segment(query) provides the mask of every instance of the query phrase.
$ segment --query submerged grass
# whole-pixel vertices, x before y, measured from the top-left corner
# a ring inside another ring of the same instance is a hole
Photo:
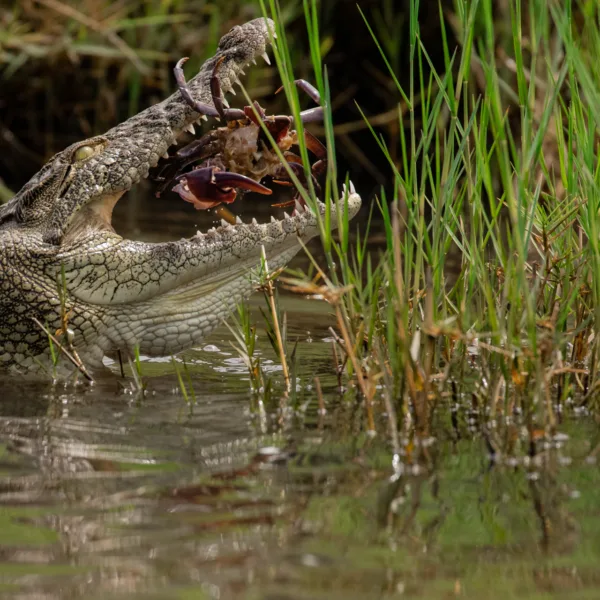
[[[297,291],[321,296],[333,306],[339,333],[337,349],[347,377],[363,399],[365,429],[375,432],[383,414],[395,433],[408,422],[421,440],[429,437],[437,407],[468,397],[484,417],[490,447],[500,452],[508,442],[493,432],[497,419],[521,415],[533,440],[539,429],[553,435],[563,412],[573,405],[595,406],[595,393],[600,385],[597,366],[600,317],[600,244],[598,132],[600,125],[600,29],[597,5],[557,2],[509,0],[503,24],[492,0],[454,0],[452,11],[440,4],[445,63],[444,72],[437,72],[420,38],[419,0],[410,0],[410,85],[403,90],[394,69],[394,57],[387,56],[372,24],[365,18],[365,24],[407,109],[409,126],[406,131],[399,105],[399,149],[391,149],[365,118],[389,167],[393,186],[380,192],[375,211],[384,224],[385,246],[378,257],[367,251],[368,231],[361,229],[353,245],[343,198],[337,198],[338,178],[327,74],[320,52],[317,2],[303,1],[316,84],[323,99],[328,158],[325,198],[334,200],[341,224],[337,238],[331,233],[329,208],[321,221],[321,238],[328,264],[316,279],[296,272],[288,283]],[[262,2],[263,11],[277,21],[276,59],[292,114],[297,117],[300,105],[277,1]],[[455,53],[448,43],[447,22],[461,43]],[[300,144],[305,165],[309,165],[306,148]]]

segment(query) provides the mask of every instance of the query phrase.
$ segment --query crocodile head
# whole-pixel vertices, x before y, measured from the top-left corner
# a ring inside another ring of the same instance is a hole
[[[120,351],[130,355],[136,348],[143,354],[154,356],[171,355],[194,345],[218,325],[253,288],[250,272],[259,265],[263,247],[271,270],[284,266],[305,242],[319,233],[316,216],[310,209],[295,211],[280,220],[271,219],[270,223],[226,224],[185,240],[155,244],[124,239],[112,229],[112,209],[123,194],[144,178],[184,131],[200,117],[176,93],[164,101],[145,110],[103,134],[71,146],[54,156],[0,211],[0,366],[21,370],[47,370],[53,352],[47,334],[58,331],[87,367],[100,366],[104,355]],[[229,92],[244,67],[265,53],[269,40],[270,20],[258,19],[234,28],[221,39],[216,53],[188,84],[193,95],[202,102],[211,104],[210,79],[216,61],[222,60],[219,75],[222,91]],[[354,216],[360,207],[360,197],[351,189],[341,191],[350,217]],[[332,228],[337,226],[336,211],[332,211]],[[324,212],[326,207],[318,202],[316,210]]]

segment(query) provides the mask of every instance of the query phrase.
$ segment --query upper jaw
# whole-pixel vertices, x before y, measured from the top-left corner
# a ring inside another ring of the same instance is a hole
[[[219,69],[219,79],[221,92],[235,94],[234,84],[243,85],[239,77],[244,75],[246,68],[256,64],[259,57],[271,65],[267,52],[269,46],[276,35],[274,22],[270,19],[262,17],[233,28],[221,38],[215,56],[206,61],[201,71],[187,83],[193,96],[202,102],[212,104],[212,99],[208,90],[207,82],[215,64],[220,58],[225,57],[223,64]],[[169,146],[177,142],[177,137],[187,131],[193,133],[195,123],[200,125],[208,118],[188,108],[185,113],[185,118],[173,127],[174,139],[169,141]]]

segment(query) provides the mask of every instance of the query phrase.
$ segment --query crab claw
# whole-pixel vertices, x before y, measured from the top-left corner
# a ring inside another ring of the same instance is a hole
[[[222,203],[228,204],[233,202],[237,195],[236,188],[268,195],[272,194],[272,190],[245,176],[227,171],[222,171],[216,167],[211,166],[197,169],[177,177],[178,184],[173,188],[184,200],[193,204],[197,210],[206,210],[217,206]]]

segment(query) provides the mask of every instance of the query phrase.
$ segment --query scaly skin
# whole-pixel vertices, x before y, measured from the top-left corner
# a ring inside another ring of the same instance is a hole
[[[111,225],[112,210],[119,197],[141,180],[187,127],[198,120],[199,114],[190,109],[177,92],[166,100],[143,111],[102,135],[71,146],[53,157],[0,212],[0,367],[21,371],[50,372],[50,350],[46,333],[32,320],[33,316],[53,332],[62,327],[61,295],[66,309],[73,346],[88,369],[101,366],[104,354],[114,355],[118,350],[130,356],[137,346],[142,354],[153,356],[171,355],[193,346],[214,329],[253,288],[248,272],[259,265],[262,245],[272,270],[283,266],[297,253],[302,243],[318,234],[316,218],[309,210],[294,211],[291,217],[265,224],[224,225],[187,240],[155,244],[126,240],[115,233]],[[242,68],[265,52],[269,38],[266,19],[258,19],[234,28],[221,39],[216,55],[207,61],[189,85],[193,96],[204,103],[212,103],[209,81],[216,61],[225,56],[218,73],[222,90],[228,93]],[[361,200],[353,189],[344,192],[350,218],[357,213]]]

